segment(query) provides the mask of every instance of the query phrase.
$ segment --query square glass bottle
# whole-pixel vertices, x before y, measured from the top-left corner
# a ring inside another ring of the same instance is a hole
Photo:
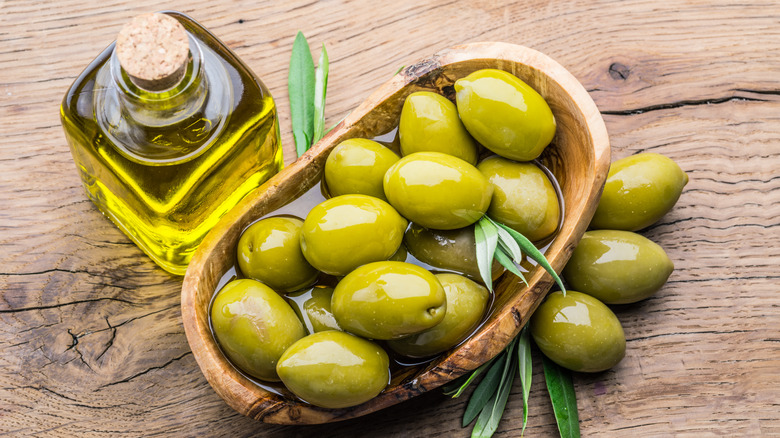
[[[88,196],[105,216],[110,219],[154,261],[168,272],[182,276],[197,246],[220,218],[243,198],[282,168],[283,162],[275,103],[266,87],[225,45],[194,20],[176,11],[137,17],[121,31],[118,40],[103,51],[76,80],[65,95],[61,108],[61,119],[72,154]],[[155,53],[162,54],[163,59],[154,58]],[[153,54],[146,55],[151,43]]]

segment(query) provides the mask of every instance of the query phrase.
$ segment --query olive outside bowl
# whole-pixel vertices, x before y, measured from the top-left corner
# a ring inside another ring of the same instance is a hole
[[[454,81],[480,69],[490,68],[508,71],[526,82],[545,98],[557,121],[555,138],[539,159],[558,179],[564,201],[563,222],[545,255],[555,270],[560,273],[585,230],[596,208],[609,169],[610,149],[607,131],[598,109],[582,85],[564,68],[546,55],[526,47],[504,43],[487,42],[462,45],[447,49],[402,70],[374,92],[336,127],[299,159],[249,195],[220,221],[200,245],[187,270],[182,287],[182,317],[187,338],[196,360],[210,385],[232,408],[244,415],[264,422],[280,424],[318,424],[355,418],[390,406],[434,389],[476,368],[502,351],[519,332],[554,283],[552,277],[539,267],[533,267],[527,275],[528,288],[513,274],[505,273],[495,285],[496,294],[491,313],[483,325],[466,341],[432,361],[394,373],[388,387],[372,400],[351,408],[333,409],[319,408],[288,396],[281,395],[258,386],[234,368],[222,353],[209,328],[209,303],[221,278],[234,266],[236,246],[241,233],[250,223],[299,197],[321,180],[327,155],[337,144],[349,138],[371,138],[387,133],[397,126],[405,97],[416,91],[432,91],[452,97]]]

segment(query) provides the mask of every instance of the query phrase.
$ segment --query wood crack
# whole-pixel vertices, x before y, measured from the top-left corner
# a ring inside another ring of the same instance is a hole
[[[137,306],[138,304],[131,301],[118,298],[106,297],[101,297],[103,298],[88,299],[50,305],[37,306],[11,309],[0,309],[0,314],[7,313],[16,313],[28,311],[51,309],[92,302],[109,301],[114,301]]]
[[[601,111],[601,115],[606,115],[627,116],[643,114],[649,112],[661,110],[672,109],[690,106],[712,105],[725,103],[734,101],[766,102],[770,100],[744,96],[731,96],[727,97],[695,100],[684,100],[647,106],[628,110],[609,110]],[[759,91],[751,90],[738,90],[738,91],[769,95],[780,95],[780,90],[776,91],[772,90]]]
[[[780,275],[765,275],[763,276],[725,277],[715,277],[699,279],[677,280],[671,280],[667,281],[667,284],[686,283],[713,282],[713,281],[754,280],[773,280],[780,279]]]
[[[73,333],[68,328],[67,332],[72,338],[72,343],[65,351],[73,349],[77,354],[81,362],[89,369],[94,372],[92,368],[85,360],[82,353],[78,348],[79,338],[80,338],[90,333],[91,332],[87,332],[77,335]]]
[[[121,380],[105,384],[100,386],[96,391],[100,389],[119,384],[129,382],[136,378],[148,373],[154,370],[162,369],[166,367],[174,362],[179,360],[193,353],[190,351],[188,351],[177,357],[173,358],[162,365],[158,366],[151,367],[145,370]]]
[[[690,217],[682,218],[666,222],[659,222],[649,227],[642,230],[642,233],[646,233],[661,227],[678,224],[684,222],[700,220],[711,222],[721,222],[733,219],[741,219],[737,217],[733,217],[721,220],[714,220],[711,218],[698,216],[696,217]],[[726,226],[727,227],[719,227],[707,226],[707,229],[723,231],[733,228],[744,227],[757,227],[767,229],[777,227],[780,223],[776,224],[769,224],[769,225],[754,223],[743,223]]]
[[[780,179],[780,175],[778,175],[765,180],[757,178],[745,179],[741,179],[737,181],[731,181],[721,180],[710,177],[697,177],[696,180],[704,180],[711,181],[717,183],[732,185],[737,185],[747,183],[754,183],[767,184],[775,180]],[[720,193],[719,191],[715,193]]]
[[[58,268],[53,268],[39,271],[27,272],[0,272],[0,276],[24,276],[41,275],[51,273],[59,272],[73,274],[78,274],[97,275],[85,270],[73,270]]]
[[[780,90],[759,90],[747,89],[739,88],[734,90],[734,91],[750,93],[766,95],[779,95],[780,97]]]
[[[176,304],[138,316],[126,320],[116,325],[111,325],[107,315],[104,317],[108,327],[104,329],[97,330],[85,333],[83,336],[90,334],[99,333],[108,330],[112,330],[111,338],[107,341],[103,350],[95,359],[97,362],[108,350],[112,346],[116,336],[118,328],[136,320],[141,319],[156,314],[170,310],[174,308],[178,308],[181,304],[177,303]]]
[[[105,316],[105,320],[108,326],[112,331],[110,339],[107,342],[103,350],[95,359],[97,362],[104,355],[113,344],[116,336],[117,330],[117,326],[111,326],[107,316]],[[129,320],[124,323],[131,321]]]
[[[702,334],[726,334],[749,333],[756,331],[754,330],[731,330],[725,331],[707,330],[705,331],[689,331],[685,332],[665,333],[633,338],[627,338],[626,341],[637,341],[650,339],[662,337],[675,336],[697,335]]]

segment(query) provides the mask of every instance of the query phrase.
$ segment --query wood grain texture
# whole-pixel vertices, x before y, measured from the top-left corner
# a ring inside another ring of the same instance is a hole
[[[614,369],[597,375],[575,375],[582,431],[585,436],[780,436],[780,333],[780,305],[776,254],[780,243],[780,89],[780,8],[775,1],[512,1],[348,2],[194,1],[173,1],[164,5],[191,15],[227,43],[266,83],[279,104],[287,164],[294,156],[286,91],[287,60],[296,31],[303,29],[313,46],[326,43],[331,61],[326,125],[339,121],[399,68],[448,46],[475,41],[503,41],[529,46],[556,59],[584,85],[604,115],[615,160],[640,151],[657,151],[676,160],[691,178],[676,208],[643,234],[665,247],[676,268],[665,288],[640,304],[615,308],[628,338],[626,359]],[[59,123],[57,107],[67,87],[131,16],[159,8],[159,2],[93,2],[70,0],[47,4],[7,0],[0,2],[0,280],[0,434],[38,436],[311,436],[469,436],[459,425],[466,399],[448,400],[436,391],[359,419],[325,426],[288,427],[266,425],[238,415],[219,398],[202,376],[186,342],[179,312],[180,280],[156,267],[86,200]],[[553,436],[555,425],[536,362],[527,436]],[[514,388],[497,436],[519,436],[522,409],[519,382]]]

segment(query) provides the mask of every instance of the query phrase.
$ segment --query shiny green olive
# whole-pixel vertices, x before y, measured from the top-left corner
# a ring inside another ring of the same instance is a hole
[[[399,247],[395,254],[388,259],[390,261],[395,261],[402,262],[406,261],[406,260],[408,256],[408,252],[404,244],[402,243]]]
[[[475,166],[477,159],[477,145],[461,123],[455,105],[449,100],[443,96],[432,92],[414,92],[405,99],[401,114],[399,128],[401,151],[404,156],[416,152],[432,151],[444,153],[455,156]]]
[[[238,245],[238,262],[240,270],[245,276],[260,281],[278,291],[291,291],[300,289],[313,283],[317,279],[318,271],[308,263],[301,252],[300,243],[300,233],[303,223],[301,219],[289,216],[279,216],[263,219],[253,224],[242,233]]]
[[[438,152],[418,152],[404,157],[393,165],[387,172],[384,178],[384,190],[389,202],[406,218],[428,228],[439,229],[454,229],[468,226],[481,218],[489,206],[493,188],[484,176],[472,165],[456,157]]]
[[[401,244],[407,222],[391,205],[377,198],[365,195],[342,195],[325,201],[314,207],[307,216],[301,232],[301,246],[303,254],[312,266],[330,275],[344,276],[358,266],[375,261],[386,260],[396,252]]]
[[[476,258],[476,245],[473,225],[455,230],[435,230],[425,228],[412,222],[404,236],[404,245],[411,254],[418,260],[435,268],[461,273],[481,282],[482,281]],[[492,267],[492,278],[497,279],[504,271],[503,265],[494,260]]]
[[[647,238],[629,231],[609,230],[596,230],[586,232],[573,253],[563,272],[566,281],[572,288],[588,294],[607,304],[622,304],[633,303],[649,297],[663,286],[674,268],[673,263],[661,247]]]
[[[396,340],[388,340],[388,346],[397,353],[410,357],[416,358],[430,356],[443,352],[455,346],[473,331],[482,319],[489,301],[489,293],[486,288],[465,277],[455,274],[444,273],[435,275],[445,289],[447,308],[443,321],[431,328],[420,333]]]
[[[515,76],[504,71],[492,69],[485,69],[474,72],[455,82],[457,108],[461,119],[467,130],[478,142],[498,155],[517,161],[527,161],[537,158],[551,141],[555,133],[556,125],[554,117],[547,103],[535,90]]]
[[[219,291],[213,301],[210,313],[213,332],[223,351],[232,363],[248,374],[259,379],[269,381],[278,381],[279,377],[276,373],[277,362],[287,348],[306,334],[304,327],[294,311],[282,297],[266,285],[251,279],[239,279],[229,283]]]
[[[560,210],[559,201],[555,190],[550,180],[543,170],[533,163],[520,163],[497,156],[492,156],[482,161],[477,167],[495,187],[491,203],[487,213],[490,217],[512,228],[522,234],[531,241],[539,241],[553,234],[557,228],[560,218]]]
[[[593,229],[610,229],[635,231],[648,227],[657,221],[674,206],[688,180],[687,174],[672,160],[662,155],[654,153],[641,153],[615,161],[611,165],[599,204],[590,225]]]
[[[383,189],[383,177],[389,167],[399,160],[399,156],[386,147],[372,140],[355,138],[343,141],[332,150],[325,163],[324,176],[329,194],[333,197],[346,194],[364,194],[386,200]]]
[[[626,342],[623,328],[615,315],[605,304],[586,294],[570,290],[564,295],[560,292],[551,293],[534,313],[530,321],[531,333],[539,349],[549,358],[559,365],[574,371],[583,372],[597,372],[606,370],[616,365],[625,355]]]
[[[286,295],[292,307],[296,312],[306,327],[308,332],[312,333],[330,330],[341,330],[331,311],[331,300],[334,288],[323,286],[317,286],[307,290],[291,293]]]
[[[389,360],[385,351],[374,343],[347,333],[338,331],[324,331],[307,336],[294,344],[283,354],[277,366],[277,371],[282,381],[289,390],[308,403],[325,408],[343,408],[358,405],[375,397],[385,388],[389,381]]]
[[[332,299],[332,311],[340,327],[351,333],[371,339],[396,339],[426,330],[441,322],[446,312],[446,297],[443,287],[433,274],[423,268],[404,262],[385,261],[367,264],[356,269],[343,278],[336,287]]]

